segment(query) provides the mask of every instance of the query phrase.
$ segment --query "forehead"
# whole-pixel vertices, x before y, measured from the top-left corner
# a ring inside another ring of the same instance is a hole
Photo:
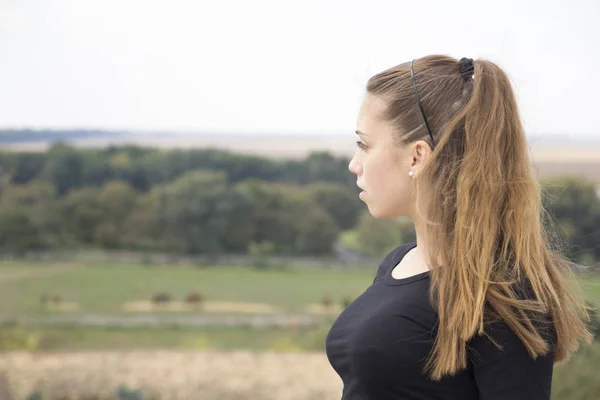
[[[361,104],[359,114],[359,119],[381,119],[384,113],[387,106],[385,102],[381,96],[370,94],[372,93],[366,93]]]
[[[358,130],[370,134],[390,130],[391,128],[390,124],[384,119],[384,114],[388,104],[379,96],[367,93],[363,99],[360,108],[358,116],[357,125]]]

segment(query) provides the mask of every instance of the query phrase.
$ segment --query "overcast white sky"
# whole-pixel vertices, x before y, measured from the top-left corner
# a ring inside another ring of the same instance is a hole
[[[145,130],[182,130],[279,133],[319,133],[346,134],[353,132],[366,80],[373,74],[391,66],[432,53],[490,59],[506,69],[514,84],[527,132],[536,136],[549,134],[600,135],[600,23],[600,0],[413,1],[290,0],[187,1],[115,0],[0,0],[0,128],[95,128]]]

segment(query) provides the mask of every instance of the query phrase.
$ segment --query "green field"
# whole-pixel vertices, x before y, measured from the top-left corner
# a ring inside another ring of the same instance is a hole
[[[138,265],[107,264],[60,264],[50,265],[3,261],[0,265],[0,315],[18,320],[23,317],[36,318],[64,315],[78,316],[93,315],[119,316],[125,318],[129,315],[144,313],[124,311],[123,305],[129,302],[148,301],[158,292],[166,292],[181,302],[190,291],[202,293],[205,302],[227,302],[260,304],[277,307],[276,314],[311,315],[306,306],[320,303],[324,296],[330,297],[339,309],[344,300],[354,299],[370,284],[375,273],[375,268],[358,270],[295,269],[213,268],[180,267],[176,268]],[[337,313],[314,315],[318,323],[311,327],[267,328],[255,329],[249,328],[207,327],[201,328],[164,326],[151,328],[83,327],[60,325],[50,327],[32,326],[26,328],[38,337],[38,349],[133,348],[184,348],[247,349],[260,350],[273,349],[322,350],[326,333]],[[585,297],[600,306],[600,274],[579,278]],[[41,301],[43,294],[59,294],[64,302],[77,304],[77,310],[49,310]],[[171,315],[260,315],[235,311],[209,312],[198,309],[190,311],[148,311],[144,314]]]
[[[319,269],[272,269],[262,270],[246,267],[197,268],[191,267],[180,267],[176,268],[121,264],[101,265],[60,264],[56,265],[31,264],[15,262],[0,262],[0,314],[14,316],[47,315],[49,312],[40,300],[44,294],[59,294],[64,301],[77,303],[78,308],[74,313],[98,313],[123,314],[123,304],[130,301],[149,300],[158,292],[168,292],[176,300],[182,301],[188,292],[197,291],[203,295],[205,301],[222,301],[260,303],[276,306],[284,313],[303,313],[307,305],[320,302],[324,296],[329,296],[336,302],[340,302],[345,298],[355,298],[372,282],[376,268],[339,270]],[[592,275],[578,278],[585,297],[596,304],[600,304],[600,275]]]
[[[285,313],[302,313],[307,305],[320,302],[324,296],[330,296],[334,302],[340,302],[345,298],[356,298],[374,278],[375,270],[276,269],[262,270],[245,267],[200,268],[186,267],[175,268],[134,265],[58,265],[50,266],[14,263],[0,263],[0,314],[15,316],[45,315],[49,313],[40,300],[44,293],[59,294],[64,301],[77,303],[79,307],[74,313],[123,313],[123,303],[151,299],[157,292],[168,292],[176,300],[182,301],[188,292],[195,291],[201,293],[206,301],[219,301],[261,303],[275,306]]]
[[[584,295],[587,300],[600,307],[600,275],[589,275],[578,278],[578,281]]]

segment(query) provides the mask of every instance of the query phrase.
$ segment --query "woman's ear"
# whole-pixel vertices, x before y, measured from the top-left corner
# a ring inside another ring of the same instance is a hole
[[[417,175],[419,169],[425,164],[429,157],[432,151],[431,148],[427,142],[420,140],[413,143],[411,147],[411,152],[412,162],[411,167]]]

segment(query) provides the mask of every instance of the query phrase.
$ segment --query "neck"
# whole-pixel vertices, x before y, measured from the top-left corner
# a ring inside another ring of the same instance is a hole
[[[425,264],[427,257],[428,251],[434,244],[430,243],[426,233],[426,225],[424,221],[418,218],[411,218],[413,221],[415,227],[417,247],[415,249],[416,252]],[[438,260],[437,266],[442,265]],[[431,268],[432,266],[428,264],[428,267]]]

